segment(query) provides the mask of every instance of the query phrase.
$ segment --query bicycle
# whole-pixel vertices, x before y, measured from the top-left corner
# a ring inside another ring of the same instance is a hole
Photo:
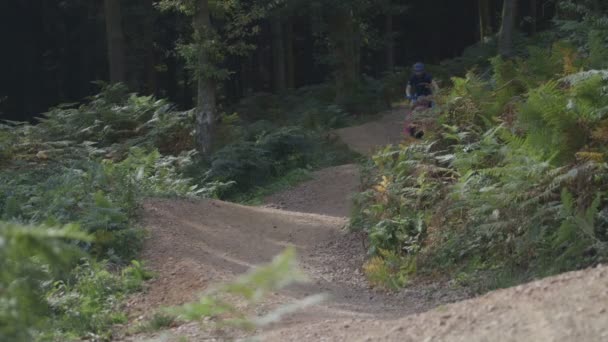
[[[413,121],[412,117],[415,112],[419,112],[428,110],[434,107],[434,104],[432,100],[432,95],[422,96],[416,95],[411,96],[406,96],[411,102],[410,110],[406,114],[404,125],[404,134],[417,139],[421,139],[424,135],[424,131],[419,128]]]

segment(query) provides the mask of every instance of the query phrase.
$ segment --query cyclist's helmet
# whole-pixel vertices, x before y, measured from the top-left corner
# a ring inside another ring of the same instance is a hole
[[[425,71],[425,67],[423,63],[419,62],[415,64],[413,68],[415,72],[423,72]]]

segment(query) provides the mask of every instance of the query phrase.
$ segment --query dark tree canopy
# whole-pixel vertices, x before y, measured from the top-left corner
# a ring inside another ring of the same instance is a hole
[[[479,41],[481,33],[488,35],[501,31],[502,0],[477,1],[426,0],[422,1],[312,1],[288,0],[278,2],[252,0],[238,2],[241,12],[229,14],[232,9],[211,9],[213,25],[225,33],[237,18],[245,18],[243,9],[263,8],[265,12],[244,26],[254,30],[253,34],[238,38],[251,48],[239,54],[226,53],[219,66],[228,72],[218,89],[221,101],[233,102],[253,92],[274,91],[331,81],[335,71],[350,79],[342,82],[356,82],[358,77],[348,76],[344,72],[378,77],[391,67],[406,67],[419,60],[434,63],[459,55],[464,48]],[[149,0],[113,1],[95,1],[73,0],[57,1],[29,0],[25,1],[3,1],[0,5],[0,35],[5,48],[0,56],[0,113],[4,119],[29,120],[57,104],[78,101],[100,89],[93,82],[111,80],[111,69],[134,91],[166,97],[184,109],[196,105],[196,83],[192,68],[177,50],[179,44],[189,41],[193,35],[192,21],[188,14],[180,11],[162,11]],[[516,27],[537,30],[553,16],[547,8],[521,5],[517,12]],[[335,42],[350,42],[351,46],[331,50],[332,36]],[[533,27],[522,19],[530,14],[537,16]],[[341,11],[351,18],[337,25]],[[332,31],[341,30],[342,39],[336,40]],[[333,53],[338,60],[333,63],[326,62]],[[480,19],[479,8],[482,3],[484,15]]]

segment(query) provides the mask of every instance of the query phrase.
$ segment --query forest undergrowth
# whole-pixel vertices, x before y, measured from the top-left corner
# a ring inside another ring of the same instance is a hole
[[[261,94],[243,101],[217,122],[218,139],[213,155],[202,157],[195,152],[193,135],[194,123],[192,111],[178,111],[167,101],[129,93],[125,86],[118,84],[103,87],[100,93],[78,104],[65,104],[52,109],[35,123],[2,122],[0,129],[0,340],[23,341],[36,340],[111,339],[115,326],[128,323],[121,302],[129,294],[142,288],[143,282],[153,276],[137,258],[146,233],[136,225],[140,204],[145,197],[172,197],[217,198],[251,203],[268,194],[307,179],[311,170],[352,161],[356,156],[344,146],[325,138],[327,129],[347,125],[357,119],[331,104],[331,87],[322,86],[295,91],[286,101],[278,102],[278,97]],[[277,279],[290,276],[281,270],[274,273]]]
[[[473,68],[463,77],[452,77],[452,84],[439,95],[436,109],[417,114],[416,119],[426,132],[424,141],[388,147],[375,155],[366,168],[366,191],[358,195],[351,228],[367,232],[372,257],[363,268],[376,286],[395,289],[405,285],[415,276],[449,278],[464,286],[470,286],[481,292],[514,285],[535,278],[596,265],[608,261],[608,182],[606,145],[608,130],[608,45],[606,40],[608,29],[605,19],[589,14],[584,21],[563,21],[554,29],[524,42],[529,46],[513,58],[493,57],[488,68]]]

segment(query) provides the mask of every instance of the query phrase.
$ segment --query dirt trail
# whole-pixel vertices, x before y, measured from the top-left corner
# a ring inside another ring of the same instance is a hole
[[[343,128],[335,131],[342,141],[348,145],[353,150],[364,155],[370,155],[376,150],[390,144],[398,144],[403,139],[403,126],[405,109],[399,107],[394,110],[389,112],[382,116],[379,120],[367,123],[360,126]]]
[[[487,342],[502,341],[516,342],[527,341],[608,341],[608,267],[598,268],[565,274],[509,289],[493,292],[478,298],[444,306],[422,314],[412,315],[396,320],[366,319],[344,319],[328,320],[315,324],[303,324],[270,332],[263,337],[263,341],[316,341],[324,339],[334,341],[385,341],[406,342],[429,341]]]
[[[345,232],[350,210],[351,196],[356,193],[359,183],[359,171],[357,165],[346,165],[318,171],[311,181],[267,198],[267,207],[249,207],[219,201],[149,200],[144,204],[143,223],[150,233],[142,257],[158,276],[149,283],[148,291],[131,299],[129,303],[131,317],[146,316],[160,307],[180,304],[193,300],[210,285],[231,279],[254,265],[267,262],[287,246],[297,246],[301,266],[314,281],[275,294],[260,306],[258,314],[277,306],[314,293],[327,293],[331,298],[324,303],[290,316],[262,333],[262,341],[354,341],[361,340],[430,341],[469,341],[526,340],[567,341],[566,336],[590,337],[608,335],[608,318],[608,272],[603,269],[569,275],[544,281],[528,288],[512,289],[417,315],[443,304],[465,299],[468,294],[443,284],[418,284],[397,294],[386,294],[370,290],[360,270],[366,256],[360,235]],[[399,141],[401,110],[394,110],[376,122],[337,131],[337,135],[359,152],[368,154],[378,145]],[[187,336],[192,341],[229,340],[229,336],[212,336],[191,324],[173,329],[174,333]],[[134,336],[125,340],[140,340],[154,336]],[[560,318],[552,313],[564,313]]]

